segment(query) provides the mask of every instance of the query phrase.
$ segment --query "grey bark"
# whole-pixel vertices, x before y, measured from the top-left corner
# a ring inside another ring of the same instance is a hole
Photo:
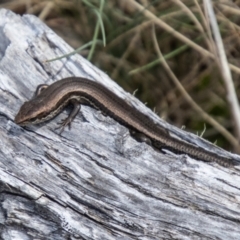
[[[82,105],[81,112],[73,122],[71,130],[65,130],[61,137],[55,128],[60,119],[66,117],[67,110],[50,122],[37,126],[31,126],[24,129],[16,125],[13,120],[23,102],[30,99],[37,85],[44,83],[49,83],[68,76],[80,76],[101,82],[129,103],[151,117],[156,123],[167,128],[177,137],[193,143],[224,156],[239,157],[222,150],[192,134],[187,133],[161,120],[149,109],[130,94],[125,92],[105,74],[79,55],[45,64],[45,60],[68,53],[73,50],[66,43],[36,17],[28,15],[22,17],[2,9],[0,13],[0,136],[0,239],[130,239],[152,240],[157,239],[240,239],[240,182],[239,167],[228,169],[215,164],[206,163],[192,159],[185,155],[164,154],[156,151],[144,143],[136,142],[130,135],[127,129],[112,119],[89,107]]]

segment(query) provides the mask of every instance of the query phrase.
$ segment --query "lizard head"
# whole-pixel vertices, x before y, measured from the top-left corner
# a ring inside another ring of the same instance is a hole
[[[44,115],[45,110],[44,107],[39,107],[39,103],[36,101],[27,101],[29,102],[25,102],[21,107],[15,118],[14,122],[21,126],[25,126],[29,124],[36,124],[42,122],[45,116]]]

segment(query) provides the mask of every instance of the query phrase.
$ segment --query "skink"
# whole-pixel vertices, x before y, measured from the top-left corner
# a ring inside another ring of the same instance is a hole
[[[72,103],[74,107],[72,111],[66,119],[61,124],[61,133],[66,125],[70,125],[77,113],[79,112],[81,104],[88,105],[100,110],[105,114],[111,117],[121,124],[127,127],[135,138],[138,140],[143,141],[160,150],[167,149],[178,154],[186,154],[195,159],[196,159],[208,162],[214,162],[227,167],[240,164],[236,160],[220,156],[214,153],[186,142],[184,142],[171,136],[166,129],[156,124],[147,116],[128,104],[122,99],[109,90],[101,84],[90,80],[78,77],[70,77],[58,81],[50,85],[41,85],[37,88],[35,96],[29,101],[23,104],[15,118],[15,122],[22,126],[44,122],[54,117],[62,111],[64,107],[70,103]]]

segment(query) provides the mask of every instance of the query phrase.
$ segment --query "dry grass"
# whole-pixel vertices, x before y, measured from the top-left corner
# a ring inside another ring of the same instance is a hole
[[[238,151],[240,135],[240,119],[236,113],[239,108],[234,94],[239,95],[240,55],[239,27],[240,19],[240,1],[221,0],[213,1],[214,18],[212,19],[200,0],[160,0],[156,1],[144,0],[99,1],[95,0],[57,0],[53,1],[27,0],[14,0],[1,3],[0,7],[9,9],[20,14],[30,13],[39,17],[50,27],[76,49],[91,41],[97,43],[97,39],[102,40],[101,44],[94,44],[80,52],[94,64],[107,73],[128,91],[132,92],[138,88],[136,95],[151,108],[155,108],[159,115],[169,122],[179,127],[186,126],[186,130],[201,134],[206,127],[203,137],[231,151]],[[221,36],[217,40],[212,24],[216,17]],[[104,5],[101,19],[99,15],[100,2]],[[223,50],[218,44],[221,40],[223,44]],[[106,36],[106,46],[104,47],[104,36]],[[163,55],[165,60],[160,56]]]

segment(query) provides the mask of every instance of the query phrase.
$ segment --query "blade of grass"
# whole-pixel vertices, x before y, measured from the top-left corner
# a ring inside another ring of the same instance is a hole
[[[233,125],[235,129],[237,134],[238,140],[240,140],[240,110],[237,96],[235,90],[234,85],[229,67],[224,47],[222,39],[219,30],[217,22],[211,1],[207,0],[202,1],[204,2],[205,11],[209,18],[208,17],[210,26],[211,24],[212,33],[214,37],[216,50],[217,50],[217,56],[214,58],[218,59],[217,63],[218,63],[220,71],[221,71],[225,85],[227,93],[227,98],[235,124]]]
[[[47,60],[44,62],[50,62],[62,59],[63,58],[69,57],[77,53],[78,53],[87,48],[93,44],[93,41],[91,41],[83,45],[77,49],[69,53],[53,59]],[[100,44],[103,42],[100,40],[95,40],[96,43],[94,44]]]
[[[97,39],[99,33],[99,29],[101,25],[102,21],[102,20],[100,21],[103,9],[105,1],[106,0],[100,0],[99,14],[96,15],[99,16],[98,19],[95,29],[93,39],[93,44],[92,43],[91,48],[88,55],[87,59],[90,60],[91,60],[92,56],[96,46],[96,41],[94,41],[95,40]],[[103,37],[105,40],[105,32],[102,32],[104,37]]]
[[[220,124],[203,110],[192,98],[187,92],[184,88],[171,69],[165,60],[160,50],[157,40],[155,32],[155,28],[153,26],[153,42],[159,57],[161,60],[163,65],[170,77],[186,100],[195,111],[200,114],[203,119],[210,124],[220,132],[232,145],[236,147],[239,146],[237,139]]]
[[[173,28],[149,11],[144,7],[134,0],[121,0],[129,4],[137,10],[142,12],[148,19],[152,19],[154,22],[165,30],[167,31],[178,39],[182,41],[187,44],[200,53],[204,56],[214,59],[215,58],[214,54],[211,53],[205,49],[195,43],[185,36],[178,32]],[[235,72],[240,73],[240,68],[232,64],[229,64],[230,68],[235,71]]]
[[[159,58],[157,58],[157,59],[141,67],[131,70],[129,73],[131,75],[144,71],[145,71],[152,68],[162,62],[163,60]],[[185,44],[171,52],[163,56],[167,60],[172,58],[183,52],[187,49],[189,48],[189,46]]]

